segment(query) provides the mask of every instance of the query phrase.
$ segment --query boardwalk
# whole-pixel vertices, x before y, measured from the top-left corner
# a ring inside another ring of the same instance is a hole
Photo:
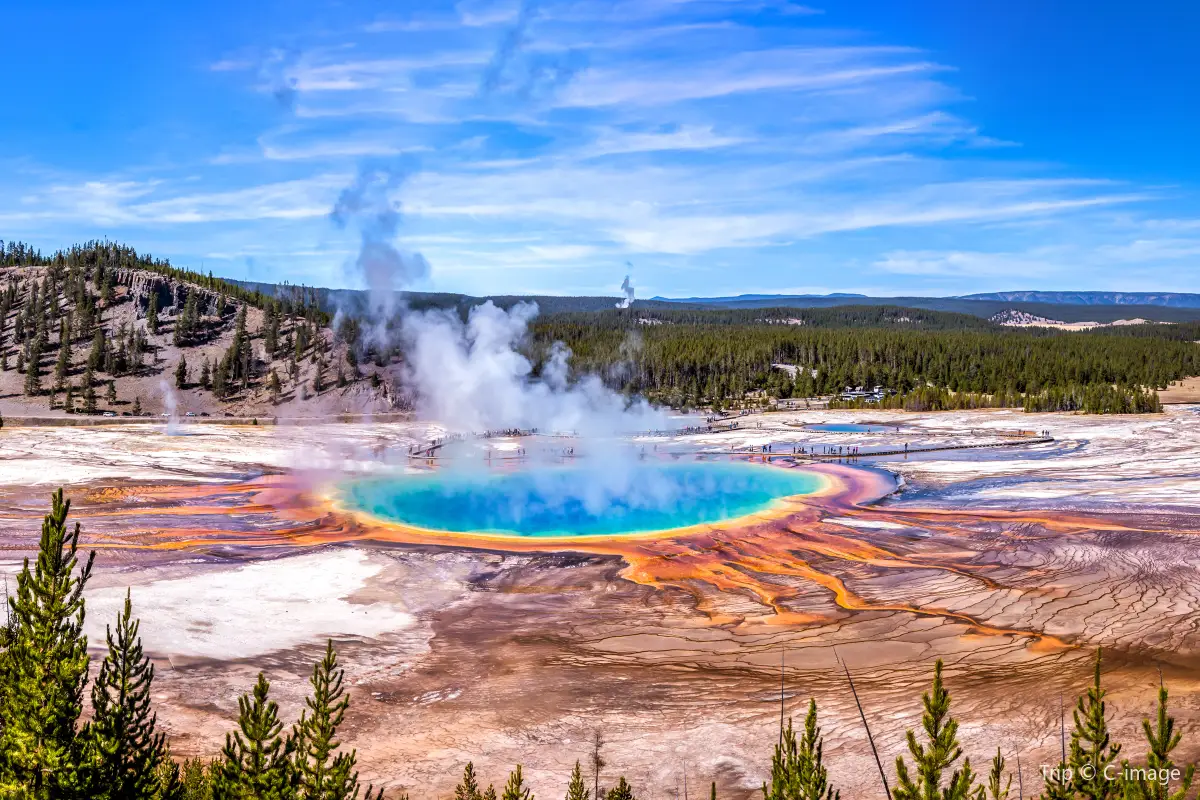
[[[939,445],[924,447],[881,449],[864,450],[860,448],[856,451],[850,446],[841,446],[841,452],[837,452],[838,445],[815,445],[799,446],[802,452],[764,452],[760,449],[743,449],[730,451],[734,455],[747,455],[760,456],[767,459],[800,457],[812,459],[837,460],[900,455],[912,455],[931,452],[973,449],[1014,447],[1055,442],[1054,437],[1041,436],[1016,438],[1009,441],[971,444]],[[829,448],[835,452],[815,452],[820,448]],[[803,448],[811,448],[811,452]]]

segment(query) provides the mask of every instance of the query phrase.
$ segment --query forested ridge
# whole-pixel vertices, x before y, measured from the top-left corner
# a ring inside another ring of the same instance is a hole
[[[532,350],[539,355],[554,341],[563,341],[574,353],[574,368],[580,372],[598,372],[621,389],[680,406],[733,401],[753,389],[764,389],[775,397],[831,395],[850,387],[884,387],[902,395],[927,387],[950,392],[1011,398],[1005,405],[1024,405],[1026,395],[1047,397],[1039,410],[1052,410],[1050,399],[1064,397],[1063,410],[1081,406],[1070,400],[1093,387],[1117,387],[1126,392],[1166,387],[1171,381],[1200,374],[1200,347],[1191,339],[1195,326],[1152,325],[1088,332],[1004,328],[963,315],[869,307],[803,311],[804,325],[774,321],[776,310],[645,312],[634,311],[552,315],[534,321]],[[795,380],[771,364],[796,365]]]
[[[287,290],[268,295],[260,291],[251,291],[236,282],[172,265],[169,260],[158,259],[147,253],[138,253],[133,247],[105,240],[94,240],[58,250],[48,256],[23,242],[0,240],[0,267],[50,267],[55,275],[70,271],[89,276],[110,274],[119,269],[145,270],[175,281],[192,284],[260,309],[276,306],[285,316],[317,316],[323,324],[328,324],[329,316],[317,308],[315,292],[307,287],[282,287]]]
[[[107,632],[105,655],[93,674],[84,632],[85,592],[96,553],[80,554],[81,527],[68,525],[70,502],[59,489],[52,497],[50,513],[45,517],[36,558],[25,560],[0,633],[0,796],[25,800],[358,800],[382,800],[383,792],[360,786],[356,752],[341,745],[337,735],[351,706],[350,690],[331,641],[312,671],[304,711],[291,726],[281,719],[266,674],[260,672],[253,688],[239,699],[239,713],[219,756],[176,760],[153,708],[155,667],[144,651],[131,597]],[[1113,740],[1098,651],[1091,684],[1076,702],[1068,748],[1064,729],[1062,762],[1042,769],[1042,800],[1191,800],[1195,767],[1173,761],[1183,735],[1169,713],[1169,689],[1160,684],[1154,718],[1144,719],[1142,751],[1125,750]],[[880,783],[893,800],[1011,800],[1023,795],[1024,770],[1013,775],[1011,761],[1021,762],[1010,741],[984,754],[982,772],[963,753],[940,659],[929,691],[924,694],[921,732],[907,730],[907,753],[896,758],[892,771],[878,761]],[[779,736],[769,763],[763,754],[762,800],[839,800],[826,763],[816,701],[809,701],[801,730],[780,719]],[[566,800],[636,800],[662,787],[635,787],[603,757],[604,732],[598,727],[584,744],[562,792]],[[519,764],[510,772],[501,792],[484,783],[469,761],[454,792],[455,800],[535,800]],[[392,793],[393,799],[433,796],[422,786]],[[718,800],[715,776],[699,775],[709,786],[709,800]],[[91,714],[83,714],[89,683]],[[152,619],[149,624],[170,625],[170,620]]]
[[[330,316],[320,309],[312,289],[287,287],[272,295],[247,289],[231,281],[180,268],[120,244],[97,240],[45,255],[21,242],[0,242],[0,382],[13,383],[11,369],[18,374],[18,393],[29,402],[69,413],[144,415],[143,401],[162,398],[154,376],[170,375],[175,389],[193,389],[193,401],[214,409],[230,401],[264,410],[295,399],[307,400],[367,379],[375,389],[385,385],[387,356],[354,346],[330,329]],[[375,358],[377,368],[359,367],[358,351]],[[355,335],[353,320],[344,320],[338,332]]]

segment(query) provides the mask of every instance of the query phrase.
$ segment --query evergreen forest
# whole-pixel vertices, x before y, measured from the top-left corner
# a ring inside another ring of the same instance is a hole
[[[1071,332],[1040,328],[1006,328],[966,315],[871,306],[858,308],[649,311],[623,310],[545,316],[533,322],[530,349],[534,359],[544,355],[556,340],[572,349],[574,371],[599,373],[612,386],[678,407],[732,407],[756,390],[774,398],[833,396],[849,388],[883,387],[891,393],[882,407],[928,410],[1013,406],[1033,411],[1084,411],[1094,413],[1135,413],[1161,410],[1155,391],[1185,377],[1200,375],[1200,345],[1195,344],[1193,325],[1145,325]]]

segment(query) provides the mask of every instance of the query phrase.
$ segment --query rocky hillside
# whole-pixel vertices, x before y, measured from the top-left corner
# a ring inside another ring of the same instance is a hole
[[[1034,326],[1053,326],[1066,324],[1063,321],[1052,319],[1015,309],[1009,308],[990,316],[989,321],[996,324],[1015,327]]]
[[[352,321],[332,331],[328,316],[298,290],[292,297],[269,297],[222,280],[185,271],[109,242],[94,242],[46,257],[18,243],[0,244],[0,413],[7,417],[48,417],[73,415],[160,416],[174,406],[178,415],[306,417],[405,410],[398,389],[395,353],[363,348]]]

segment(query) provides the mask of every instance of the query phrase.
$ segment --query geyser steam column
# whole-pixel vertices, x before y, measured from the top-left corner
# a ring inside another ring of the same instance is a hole
[[[632,402],[604,386],[597,376],[588,375],[571,382],[569,366],[570,350],[559,342],[551,348],[539,379],[532,377],[533,365],[516,348],[526,337],[529,322],[539,313],[535,303],[518,303],[506,312],[489,301],[471,309],[465,324],[455,311],[408,312],[403,318],[402,333],[406,362],[406,383],[416,396],[418,414],[462,433],[509,428],[536,429],[548,432],[571,432],[587,439],[614,437],[640,430],[667,428],[667,416],[641,399]]]

